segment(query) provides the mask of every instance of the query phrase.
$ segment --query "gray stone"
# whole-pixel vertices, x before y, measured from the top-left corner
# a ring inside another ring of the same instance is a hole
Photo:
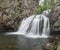
[[[52,9],[48,16],[50,19],[51,31],[60,31],[60,2],[58,2]]]

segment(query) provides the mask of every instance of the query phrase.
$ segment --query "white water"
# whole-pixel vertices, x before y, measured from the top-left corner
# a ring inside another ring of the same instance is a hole
[[[39,0],[39,5],[43,6],[44,4],[44,0]]]
[[[48,10],[46,10],[41,13],[46,16],[52,11],[50,9]]]
[[[5,35],[22,35],[29,38],[45,38],[49,37],[49,33],[50,29],[49,19],[45,16],[41,14],[39,15],[33,15],[25,19],[24,18],[19,29],[17,32],[8,33]]]

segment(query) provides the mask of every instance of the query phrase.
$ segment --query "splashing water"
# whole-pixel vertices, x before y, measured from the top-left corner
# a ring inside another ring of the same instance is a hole
[[[49,33],[50,29],[49,19],[45,16],[41,14],[39,15],[33,15],[25,19],[24,18],[19,29],[17,32],[8,33],[7,35],[24,35],[25,37],[34,38],[45,38],[49,37]]]

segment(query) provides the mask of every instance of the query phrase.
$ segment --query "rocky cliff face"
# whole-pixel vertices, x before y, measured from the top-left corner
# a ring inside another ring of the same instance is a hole
[[[9,13],[2,12],[2,14],[0,14],[1,15],[0,18],[0,32],[3,32],[15,30],[16,32],[18,24],[18,23],[20,20],[20,18],[18,16],[14,17],[13,16],[11,17],[7,14]]]
[[[17,10],[18,7],[18,1],[17,0],[2,0],[2,1],[0,1],[0,32],[5,32],[5,31],[12,31],[12,30],[17,30],[18,21],[20,20],[19,15],[18,15],[20,11],[19,11],[19,9]],[[19,11],[19,12],[18,11]]]
[[[35,10],[38,3],[37,0],[1,0],[0,3],[0,32],[3,31],[1,32],[6,31],[17,30],[17,25],[18,25],[20,20],[33,14],[35,14]],[[52,32],[53,31],[60,31],[60,2],[58,2],[52,9],[52,10],[49,15],[51,27]]]
[[[22,14],[22,18],[23,16],[24,18],[34,14],[36,13],[35,10],[38,3],[38,0],[21,0],[21,9],[23,10]]]
[[[52,9],[52,10],[49,15],[51,27],[51,31],[60,31],[60,2],[58,2]]]
[[[35,10],[37,3],[36,1],[38,0],[0,0],[0,32],[10,31],[15,30],[17,30],[17,27],[19,23],[19,21],[26,17],[31,15],[34,14],[35,14]]]

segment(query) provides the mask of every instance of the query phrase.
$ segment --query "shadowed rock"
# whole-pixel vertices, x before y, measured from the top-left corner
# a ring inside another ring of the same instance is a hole
[[[49,14],[50,21],[51,27],[51,31],[60,31],[60,1],[58,2],[56,2],[58,3],[54,6]]]

